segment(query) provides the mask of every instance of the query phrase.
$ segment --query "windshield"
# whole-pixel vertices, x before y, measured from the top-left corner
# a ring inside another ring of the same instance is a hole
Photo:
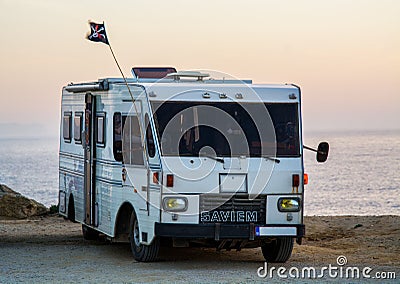
[[[257,157],[269,155],[279,157],[299,157],[299,136],[298,103],[247,103],[225,102],[197,102],[177,101],[161,102],[153,101],[152,105],[158,138],[161,143],[161,151],[163,156],[193,156],[197,157],[203,154],[221,157],[231,157],[238,156]],[[269,124],[271,129],[267,131],[263,131]],[[273,123],[269,123],[268,112]]]

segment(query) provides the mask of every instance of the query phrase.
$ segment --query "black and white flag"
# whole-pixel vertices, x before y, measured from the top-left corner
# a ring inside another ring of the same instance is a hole
[[[93,22],[89,22],[90,28],[90,33],[87,34],[87,39],[91,41],[97,42],[101,42],[106,44],[109,45],[108,39],[107,37],[104,23],[102,24],[98,24]]]

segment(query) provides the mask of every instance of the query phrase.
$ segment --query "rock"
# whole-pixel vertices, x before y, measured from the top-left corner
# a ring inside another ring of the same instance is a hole
[[[34,216],[38,216],[42,215],[47,214],[48,210],[44,205],[32,199],[27,198],[19,193],[14,191],[5,185],[0,184],[0,216],[3,217],[22,219]]]
[[[0,197],[6,194],[19,194],[19,193],[12,190],[12,189],[5,185],[1,184],[0,185]]]

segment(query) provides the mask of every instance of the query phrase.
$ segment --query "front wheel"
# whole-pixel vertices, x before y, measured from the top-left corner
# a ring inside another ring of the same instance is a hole
[[[129,239],[131,247],[132,252],[134,256],[135,260],[143,262],[151,262],[155,260],[158,254],[159,249],[160,245],[159,239],[155,238],[150,245],[145,245],[140,243],[140,236],[139,223],[136,216],[135,212],[132,212],[130,223]]]
[[[267,262],[283,263],[287,261],[290,257],[292,253],[293,247],[294,239],[290,237],[280,237],[275,239],[270,242],[265,244],[261,247],[262,251],[264,257]]]

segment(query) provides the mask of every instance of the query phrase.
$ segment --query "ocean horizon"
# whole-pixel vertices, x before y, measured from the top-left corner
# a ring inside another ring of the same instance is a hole
[[[309,176],[309,183],[305,188],[304,215],[400,215],[400,130],[343,130],[341,131],[306,131],[303,137],[304,144],[311,147],[316,147],[320,141],[326,141],[330,143],[330,154],[326,163],[317,163],[313,152],[305,151],[304,156],[305,171]],[[0,183],[4,184],[26,196],[32,198],[48,207],[58,203],[58,161],[59,139],[54,136],[36,138],[32,137],[0,137]]]

